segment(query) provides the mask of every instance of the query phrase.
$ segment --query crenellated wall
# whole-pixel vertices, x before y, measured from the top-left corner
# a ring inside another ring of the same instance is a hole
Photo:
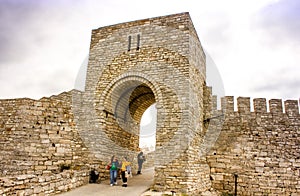
[[[297,100],[287,100],[283,102],[281,99],[270,99],[267,105],[266,99],[262,98],[253,99],[253,107],[251,107],[250,98],[246,97],[241,97],[237,98],[237,111],[234,110],[234,97],[226,97],[221,100],[222,104],[220,112],[224,114],[221,130],[215,144],[207,154],[207,160],[210,168],[212,187],[222,192],[234,193],[235,186],[239,195],[300,195],[300,125],[299,104]],[[237,176],[237,182],[235,185],[235,176]],[[216,107],[213,108],[217,112]],[[250,108],[253,108],[251,112]]]

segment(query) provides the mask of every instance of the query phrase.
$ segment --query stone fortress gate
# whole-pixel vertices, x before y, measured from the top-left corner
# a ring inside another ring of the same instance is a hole
[[[74,104],[75,107],[80,106],[74,115],[79,117],[77,125],[84,139],[84,143],[94,152],[97,157],[106,161],[112,154],[135,157],[139,150],[139,135],[140,123],[142,115],[149,106],[156,103],[157,113],[155,165],[155,172],[154,189],[179,189],[183,191],[194,191],[199,184],[204,187],[208,187],[209,182],[208,165],[198,156],[204,133],[202,128],[204,107],[203,102],[203,89],[205,85],[205,55],[188,13],[167,16],[108,26],[93,30],[92,35],[86,81],[86,86],[79,104]]]
[[[1,165],[2,178],[1,193],[53,194],[69,190],[87,183],[89,168],[97,166],[101,172],[100,177],[105,178],[108,174],[104,167],[112,155],[119,157],[127,156],[133,163],[139,150],[139,133],[141,117],[147,108],[155,103],[157,111],[156,138],[156,149],[153,155],[155,175],[152,188],[159,191],[171,190],[196,195],[212,188],[225,193],[232,193],[238,189],[240,195],[300,195],[300,150],[299,109],[297,100],[288,100],[284,102],[284,111],[281,99],[269,99],[269,106],[264,98],[254,99],[252,108],[249,97],[239,97],[237,101],[237,111],[234,110],[234,98],[229,96],[221,98],[221,109],[217,109],[217,97],[212,95],[212,88],[206,86],[206,57],[188,12],[171,15],[123,23],[92,30],[89,58],[84,91],[73,90],[59,95],[37,100],[26,99],[0,100],[0,128],[2,135],[0,140],[2,156]]]

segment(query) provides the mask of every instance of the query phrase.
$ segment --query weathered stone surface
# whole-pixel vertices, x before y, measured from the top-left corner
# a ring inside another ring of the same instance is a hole
[[[234,183],[234,178],[216,178],[217,174],[233,175],[237,173],[238,179],[238,192],[242,195],[262,195],[267,193],[277,195],[287,195],[300,192],[299,188],[295,187],[300,184],[299,177],[300,166],[293,163],[299,162],[299,155],[300,149],[299,144],[300,140],[299,129],[300,122],[298,104],[296,101],[286,101],[285,103],[294,104],[284,113],[282,106],[281,100],[270,100],[273,109],[268,112],[260,108],[267,108],[265,101],[258,102],[259,99],[254,99],[254,111],[249,112],[250,105],[241,102],[241,100],[249,102],[246,98],[238,99],[238,108],[247,107],[248,109],[240,109],[237,111],[227,110],[225,114],[226,117],[220,134],[216,143],[208,154],[207,159],[211,169],[212,183],[212,187],[218,190],[233,193],[233,188],[225,185]],[[289,116],[289,111],[298,111],[298,115],[294,112]]]

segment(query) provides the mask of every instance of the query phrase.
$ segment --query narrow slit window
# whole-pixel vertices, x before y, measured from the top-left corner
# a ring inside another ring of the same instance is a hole
[[[137,48],[135,49],[139,50],[140,48],[140,34],[138,34],[137,37]]]
[[[131,45],[131,36],[128,36],[128,51],[130,51]]]

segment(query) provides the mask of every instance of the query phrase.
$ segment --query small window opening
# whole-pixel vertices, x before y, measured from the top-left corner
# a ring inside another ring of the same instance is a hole
[[[138,34],[137,37],[137,46],[136,50],[139,50],[140,48],[140,34]]]
[[[131,36],[128,36],[128,51],[130,51],[131,45]]]

